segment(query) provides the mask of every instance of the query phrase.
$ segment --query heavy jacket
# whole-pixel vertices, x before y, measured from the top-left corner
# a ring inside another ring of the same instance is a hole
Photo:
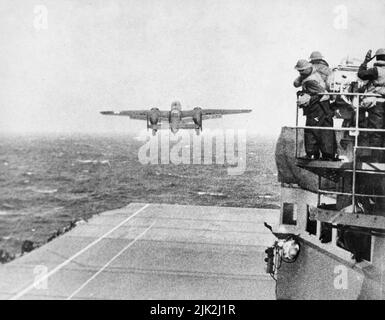
[[[316,117],[323,116],[330,116],[331,112],[328,104],[323,104],[319,103],[328,99],[328,96],[320,96],[316,94],[326,92],[326,84],[325,82],[315,68],[313,67],[312,73],[305,78],[301,78],[301,84],[303,93],[308,94],[310,97],[309,105],[305,107],[303,111],[304,115],[312,115],[316,114]],[[327,108],[324,107],[327,105]]]
[[[313,65],[312,73],[308,76],[305,78],[301,76],[297,77],[294,81],[293,85],[295,86],[293,87],[302,87],[304,91],[309,91],[308,94],[313,94],[321,92],[324,92],[326,89],[326,82],[323,78],[320,72],[318,72],[317,68]],[[304,89],[304,85],[305,83],[305,87]]]
[[[321,76],[324,82],[327,83],[328,77],[331,75],[332,71],[329,67],[328,63],[325,60],[321,59],[319,60],[314,60],[311,62],[314,67],[316,70]]]
[[[366,63],[362,64],[358,72],[358,77],[363,80],[369,80],[367,87],[367,92],[371,92],[380,94],[385,96],[385,61],[377,61],[372,68],[367,69]]]
[[[358,77],[364,80],[369,80],[367,86],[367,92],[379,94],[384,97],[365,97],[362,101],[361,105],[365,108],[367,108],[368,115],[367,120],[367,127],[373,129],[383,129],[384,125],[385,79],[385,61],[381,61],[374,62],[374,67],[367,69],[367,66],[365,62],[359,67]],[[380,132],[373,132],[368,135],[368,145],[372,147],[383,147],[383,134]],[[373,162],[383,162],[382,158],[383,154],[382,151],[376,150],[372,150],[372,154],[374,159]]]
[[[324,95],[318,95],[318,93],[324,93],[326,90],[326,84],[319,73],[313,65],[311,74],[305,78],[301,77],[297,78],[294,83],[295,86],[299,84],[302,86],[302,92],[310,97],[308,105],[303,107],[303,113],[306,117],[306,127],[314,127],[318,126],[323,127],[333,127],[332,117],[332,113],[330,109],[329,97]],[[324,159],[334,159],[336,151],[336,141],[334,131],[330,130],[306,129],[304,131],[304,137],[305,149],[307,156],[318,158],[321,152]]]

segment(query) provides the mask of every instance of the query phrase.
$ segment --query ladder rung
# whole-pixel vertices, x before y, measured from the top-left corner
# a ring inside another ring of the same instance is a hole
[[[343,131],[350,131],[369,132],[385,132],[385,129],[380,129],[364,128],[360,128],[356,129],[355,127],[343,127],[339,128],[333,127],[327,127],[309,126],[295,126],[290,128],[299,129],[311,129],[324,130]]]
[[[357,146],[354,148],[359,149],[363,149],[378,150],[385,150],[385,147],[378,147],[362,146]]]
[[[323,190],[319,189],[318,191],[319,193],[328,194],[345,195],[350,196],[354,195],[351,193],[343,192],[331,191],[327,190]],[[364,197],[368,197],[385,198],[385,195],[381,195],[365,194],[361,194],[355,193],[355,196]]]
[[[378,175],[385,175],[385,171],[379,170],[360,170],[358,169],[354,171],[357,173],[373,174]],[[351,169],[346,169],[348,170],[344,170],[344,172],[353,172],[353,170]]]

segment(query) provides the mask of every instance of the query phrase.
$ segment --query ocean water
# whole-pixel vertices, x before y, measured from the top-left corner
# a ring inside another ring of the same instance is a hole
[[[37,245],[42,245],[58,229],[66,226],[76,219],[89,219],[92,215],[111,209],[119,208],[133,202],[141,202],[267,208],[279,208],[279,186],[274,158],[275,139],[247,136],[247,158],[245,171],[239,175],[228,175],[229,164],[196,165],[190,164],[141,164],[138,157],[138,151],[145,143],[134,136],[128,135],[99,136],[87,135],[39,135],[31,137],[12,135],[0,137],[0,248],[15,255],[19,254],[24,240],[31,240]]]

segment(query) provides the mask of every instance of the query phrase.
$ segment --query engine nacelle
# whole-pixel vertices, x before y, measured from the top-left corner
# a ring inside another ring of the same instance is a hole
[[[160,119],[160,114],[161,116],[160,110],[157,108],[153,108],[150,110],[149,121],[151,125],[157,125]]]
[[[195,124],[201,129],[202,129],[202,109],[199,107],[195,107],[194,110],[193,116],[192,118]]]

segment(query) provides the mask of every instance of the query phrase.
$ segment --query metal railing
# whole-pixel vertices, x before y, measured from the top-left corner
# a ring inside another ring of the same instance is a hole
[[[360,98],[365,97],[370,97],[383,98],[381,95],[373,93],[361,93],[339,92],[326,92],[317,94],[321,96],[327,95],[330,96],[349,96],[352,98],[351,103],[355,113],[355,127],[326,127],[304,126],[298,126],[299,108],[297,104],[296,113],[296,129],[295,154],[298,159],[298,129],[309,129],[341,131],[347,131],[352,132],[354,137],[353,154],[353,169],[351,170],[352,174],[352,193],[343,193],[330,191],[330,193],[352,195],[352,203],[353,213],[356,213],[356,196],[362,197],[363,196],[368,196],[375,197],[375,195],[356,194],[356,176],[357,172],[362,172],[362,170],[357,170],[357,149],[381,150],[385,150],[385,147],[381,147],[359,146],[358,143],[359,132],[385,132],[385,129],[379,129],[365,128],[359,127],[360,103]],[[326,191],[321,189],[319,184],[319,193],[326,193]],[[385,197],[385,195],[383,196],[378,195],[378,197]]]

